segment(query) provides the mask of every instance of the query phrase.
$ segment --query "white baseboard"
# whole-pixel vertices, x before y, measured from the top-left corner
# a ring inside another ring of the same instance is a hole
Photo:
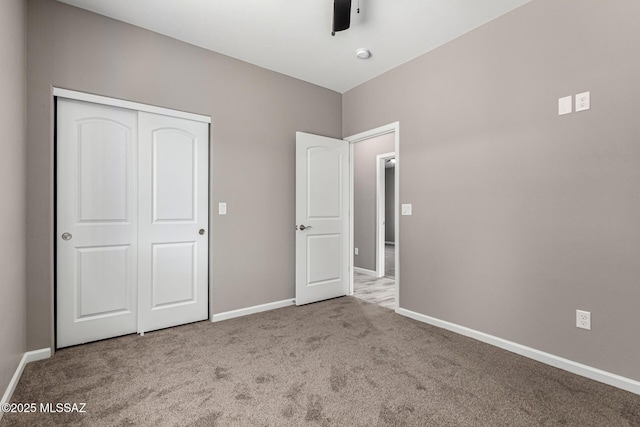
[[[588,378],[640,395],[640,381],[638,381],[605,371],[548,353],[500,338],[462,326],[401,308],[397,308],[396,312],[401,315],[457,333],[495,346],[554,367]]]
[[[376,271],[365,269],[357,267],[353,267],[354,272],[356,272],[362,274],[378,277]]]
[[[254,306],[225,312],[212,315],[211,322],[216,322],[234,318],[262,312],[294,305],[294,299],[286,299],[288,300],[283,300]]]
[[[9,403],[16,388],[27,363],[45,359],[51,357],[51,349],[48,348],[32,351],[24,353],[4,394],[0,403],[0,404]],[[2,418],[3,412],[0,410],[0,419]]]

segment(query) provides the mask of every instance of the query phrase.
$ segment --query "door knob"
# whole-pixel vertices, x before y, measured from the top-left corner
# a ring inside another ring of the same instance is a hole
[[[63,240],[67,241],[72,239],[72,234],[68,232],[64,232],[61,237],[62,237]]]
[[[300,225],[299,229],[303,231],[306,229],[308,229],[312,228],[312,226],[308,226]]]
[[[200,229],[199,232],[200,235],[204,235],[205,234],[205,230],[204,229]]]

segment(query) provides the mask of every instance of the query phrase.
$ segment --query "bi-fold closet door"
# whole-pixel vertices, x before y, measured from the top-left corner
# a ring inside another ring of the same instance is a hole
[[[56,289],[57,318],[56,323],[58,348],[136,332],[140,333],[208,318],[208,124],[204,122],[76,100],[57,98]]]

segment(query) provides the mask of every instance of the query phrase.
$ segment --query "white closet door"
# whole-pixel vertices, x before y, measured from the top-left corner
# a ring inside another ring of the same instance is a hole
[[[208,127],[206,123],[148,113],[139,112],[140,171],[139,176],[139,254],[138,258],[139,314],[139,333],[190,322],[207,319],[208,313]]]
[[[137,321],[136,283],[137,233],[137,112],[78,101],[59,99],[57,105],[57,266],[57,348],[135,332]]]

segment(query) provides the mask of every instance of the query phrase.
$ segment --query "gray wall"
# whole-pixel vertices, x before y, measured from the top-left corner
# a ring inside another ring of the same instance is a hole
[[[354,144],[354,222],[354,248],[359,248],[359,255],[354,255],[354,267],[375,271],[376,267],[376,240],[375,236],[376,230],[376,155],[395,151],[395,132],[358,142]]]
[[[52,346],[53,324],[53,116],[51,87],[55,86],[212,116],[211,178],[210,271],[212,312],[217,313],[294,297],[294,227],[295,131],[303,131],[333,137],[341,137],[341,94],[331,91],[120,22],[50,0],[30,0],[28,4],[28,231],[28,348],[34,349]],[[217,203],[228,202],[228,216],[217,216]]]
[[[385,242],[395,242],[395,207],[394,203],[395,195],[395,167],[392,167],[385,169]]]
[[[2,63],[0,68],[0,127],[2,134],[0,145],[0,222],[2,226],[3,234],[0,240],[0,397],[4,393],[26,348],[26,283],[25,260],[26,256],[25,239],[25,173],[26,169],[25,156],[26,147],[25,122],[26,103],[25,90],[26,10],[24,0],[2,0],[0,4],[0,56]]]
[[[413,203],[413,215],[400,217],[400,306],[640,381],[640,309],[640,104],[636,100],[640,94],[640,25],[640,2],[633,0],[536,0],[445,45],[346,93],[343,97],[343,135],[350,135],[398,120],[400,124],[400,203]],[[557,98],[590,90],[592,110],[558,117]],[[592,331],[575,328],[575,309],[592,311]]]

